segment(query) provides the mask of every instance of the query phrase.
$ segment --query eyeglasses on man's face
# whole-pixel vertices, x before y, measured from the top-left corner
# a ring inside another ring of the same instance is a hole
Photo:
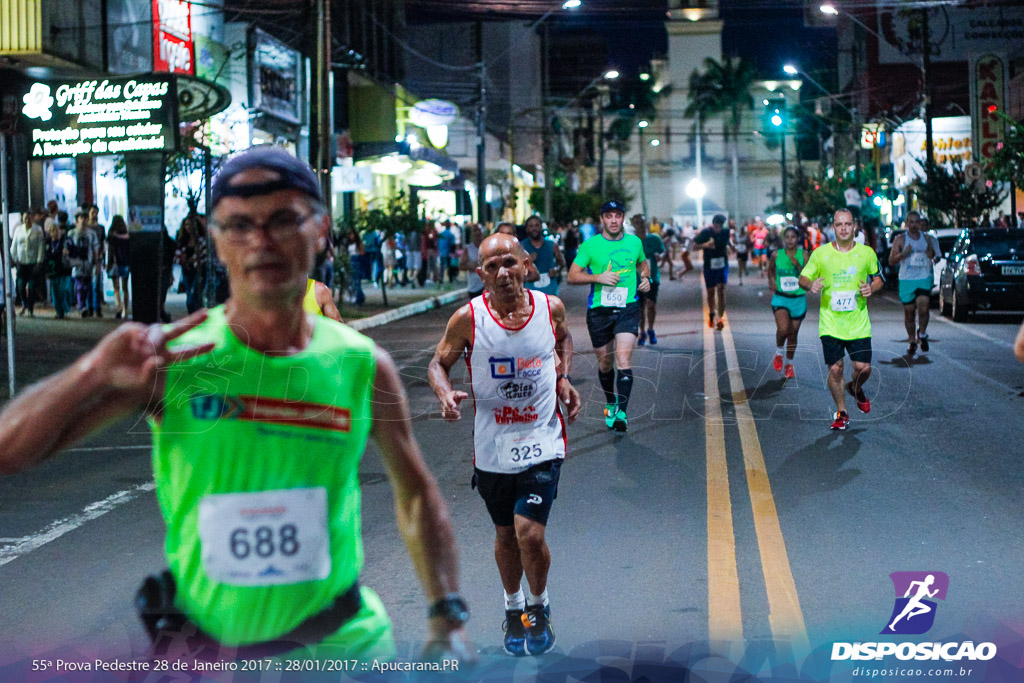
[[[263,231],[276,240],[285,238],[300,231],[307,222],[314,216],[314,212],[309,212],[302,214],[292,210],[282,210],[276,212],[262,222],[257,222],[246,216],[230,216],[223,220],[214,224],[214,229],[227,240],[236,243],[247,243],[257,231]]]

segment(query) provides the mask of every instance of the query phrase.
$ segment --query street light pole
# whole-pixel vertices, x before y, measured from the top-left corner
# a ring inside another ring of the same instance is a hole
[[[479,18],[476,22],[476,38],[478,77],[478,101],[476,113],[477,133],[477,222],[482,225],[485,223],[487,215],[485,211],[486,195],[486,66],[483,56],[483,33],[482,22]]]
[[[698,110],[696,114],[696,151],[695,155],[696,177],[699,183],[703,186],[702,175],[702,131],[701,112]],[[697,218],[697,231],[703,229],[703,191],[699,196],[695,197]]]
[[[551,161],[551,135],[550,128],[551,124],[548,109],[548,95],[550,87],[549,58],[549,42],[550,36],[547,24],[543,24],[542,41],[542,91],[541,95],[542,115],[542,149],[544,169],[544,218],[550,223],[553,219],[553,165]]]
[[[638,139],[640,163],[640,174],[641,200],[642,212],[646,218],[648,216],[647,193],[646,188],[647,184],[646,179],[647,174],[646,163],[645,146],[643,136],[645,126],[640,126],[638,132]]]
[[[315,109],[314,122],[314,135],[311,141],[311,155],[315,172],[316,172],[328,217],[332,214],[331,187],[331,171],[334,164],[330,158],[331,140],[333,133],[333,123],[330,76],[332,63],[331,56],[331,16],[329,0],[316,0],[316,59],[314,73],[316,88],[313,98],[313,105]]]
[[[781,132],[781,161],[782,183],[782,214],[787,214],[787,186],[788,182],[787,177],[786,150],[786,133],[784,129]]]

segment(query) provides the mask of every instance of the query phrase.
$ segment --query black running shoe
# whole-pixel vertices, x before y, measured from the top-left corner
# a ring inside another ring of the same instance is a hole
[[[927,335],[921,335],[919,336],[921,351],[924,352],[929,352],[929,339]]]
[[[526,651],[531,655],[540,655],[549,651],[555,643],[555,635],[551,627],[550,607],[541,605],[528,605],[522,617],[522,623],[526,631]]]
[[[503,647],[505,652],[512,656],[523,656],[527,654],[526,647],[526,629],[523,622],[524,612],[522,609],[510,609],[505,612],[506,617],[502,625],[504,633],[504,640]]]

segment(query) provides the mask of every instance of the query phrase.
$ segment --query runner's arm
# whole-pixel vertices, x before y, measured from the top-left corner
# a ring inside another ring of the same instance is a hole
[[[1020,362],[1024,362],[1024,324],[1022,324],[1015,341],[1014,349],[1016,357]]]
[[[776,263],[775,258],[769,258],[766,270],[766,275],[768,287],[773,295],[776,293]]]
[[[154,404],[153,397],[162,396],[164,374],[160,371],[172,362],[186,359],[211,350],[211,344],[180,350],[167,350],[166,342],[179,336],[204,320],[207,312],[200,311],[167,328],[128,323],[103,338],[95,348],[78,359],[69,367],[27,389],[0,413],[0,474],[14,474],[34,466],[112,421]]]
[[[903,258],[902,254],[904,241],[905,239],[903,233],[895,238],[889,256],[889,266],[896,266]]]
[[[435,480],[424,461],[412,431],[408,402],[395,365],[387,353],[379,349],[376,353],[376,373],[373,386],[373,418],[372,435],[380,451],[393,488],[398,526],[427,599],[430,606],[450,593],[458,593],[458,562],[454,535],[447,507]],[[452,635],[463,632],[461,626],[454,625],[441,618],[430,619],[431,641],[448,641]]]
[[[574,354],[574,343],[566,319],[564,303],[558,297],[550,296],[549,300],[556,341],[555,350],[558,361],[556,368],[557,375],[556,388],[559,397],[568,409],[568,420],[571,424],[576,418],[581,408],[582,403],[578,392],[572,385],[569,377]]]
[[[461,307],[450,319],[444,334],[428,366],[428,380],[441,405],[442,414],[449,422],[460,418],[459,405],[469,395],[465,392],[453,390],[450,379],[450,370],[467,349],[471,349],[474,322],[471,305],[467,304]]]
[[[315,293],[318,305],[325,316],[339,322],[344,322],[340,313],[335,305],[331,291],[325,284],[317,281],[315,284]]]

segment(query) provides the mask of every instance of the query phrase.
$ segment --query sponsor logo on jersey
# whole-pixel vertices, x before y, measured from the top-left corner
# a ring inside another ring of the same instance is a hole
[[[501,425],[524,424],[529,424],[537,421],[539,417],[535,407],[532,405],[521,409],[517,407],[506,406],[493,408],[495,423]]]
[[[525,400],[533,397],[537,390],[537,385],[533,380],[527,379],[511,379],[498,386],[498,394],[505,399],[509,401],[516,401]]]
[[[491,377],[495,379],[514,379],[516,376],[516,359],[511,357],[489,357]]]
[[[256,396],[236,396],[196,395],[189,399],[193,419],[202,420],[234,420],[320,429],[343,432],[347,433],[351,431],[351,410],[329,405],[299,401],[294,401]]]

